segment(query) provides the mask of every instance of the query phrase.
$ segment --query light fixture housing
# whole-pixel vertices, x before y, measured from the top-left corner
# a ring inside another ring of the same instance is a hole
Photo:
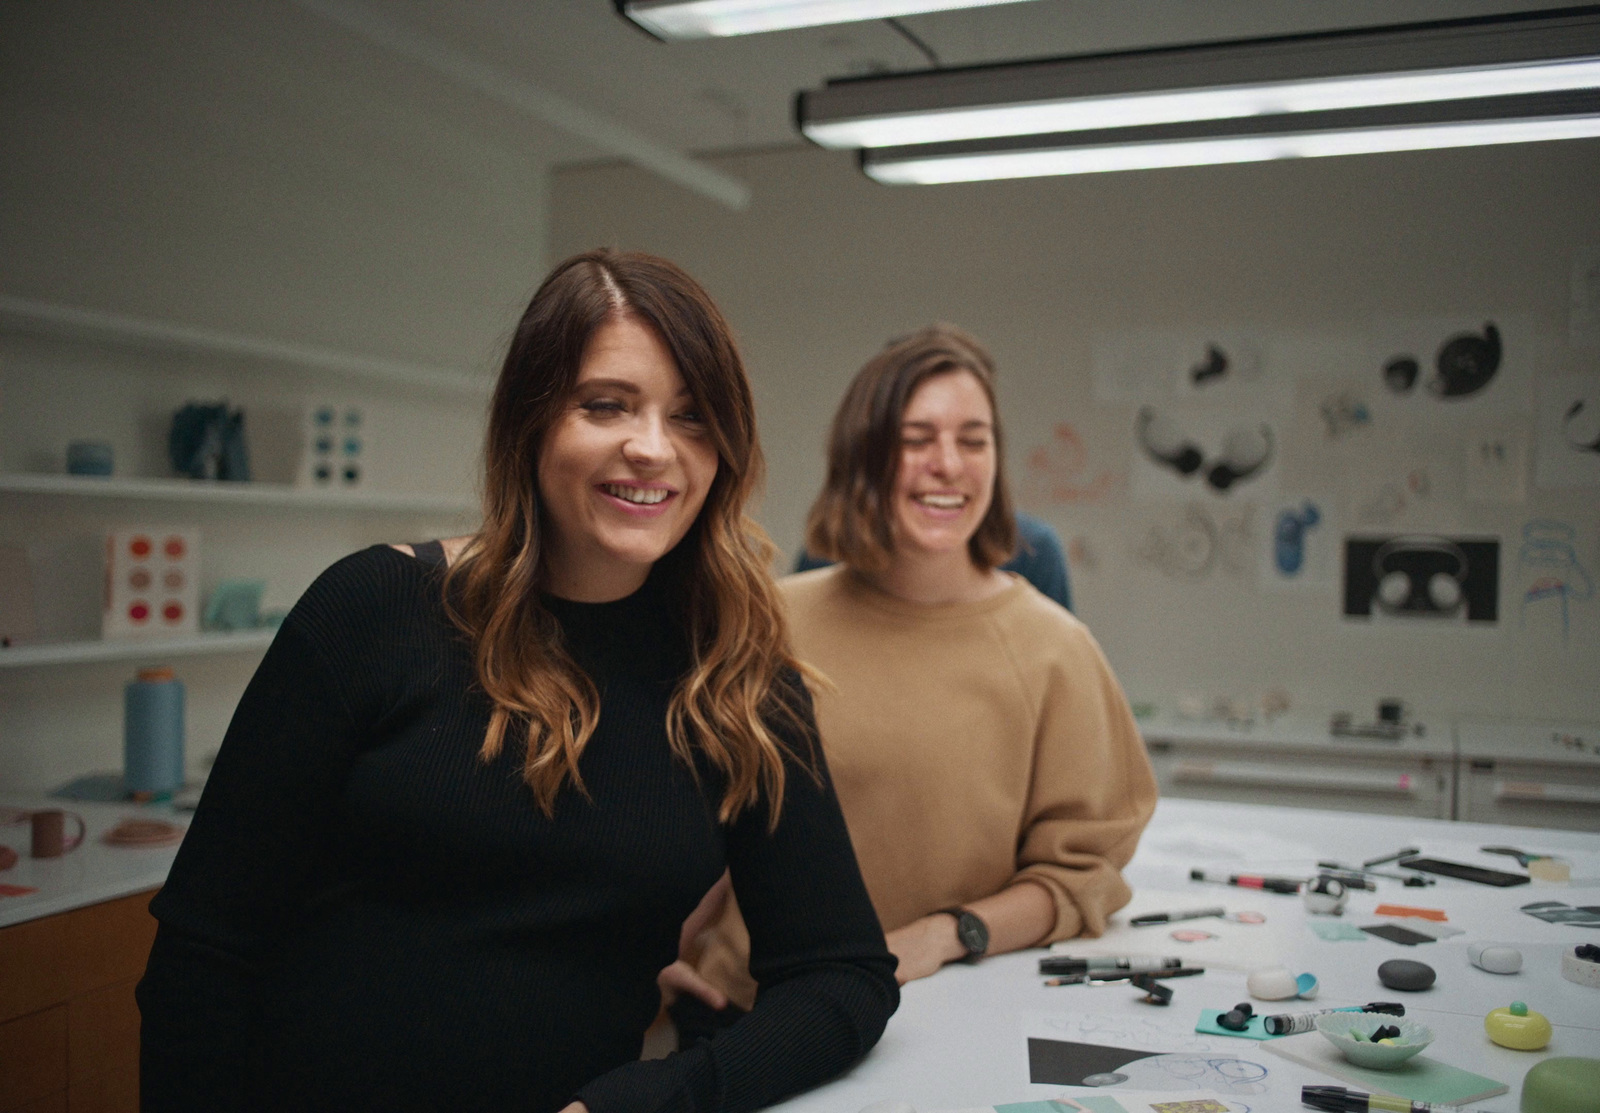
[[[1286,131],[1296,127],[1285,119],[1296,115],[1600,88],[1600,5],[1577,8],[1121,52],[829,81],[823,89],[803,92],[796,99],[797,126],[808,139],[828,148],[885,148],[921,144],[1275,117]]]
[[[884,184],[932,184],[1414,150],[1565,139],[1600,137],[1600,89],[1255,117],[1246,120],[1204,121],[872,149],[860,151],[861,170],[869,177]]]
[[[904,16],[943,11],[1025,2],[1030,0],[615,0],[618,12],[654,36],[664,40],[687,40],[740,35]]]

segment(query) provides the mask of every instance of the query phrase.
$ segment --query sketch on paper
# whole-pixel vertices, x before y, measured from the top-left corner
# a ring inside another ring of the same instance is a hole
[[[1357,502],[1356,521],[1358,525],[1392,526],[1409,514],[1428,504],[1433,494],[1433,481],[1430,469],[1425,465],[1419,464],[1407,469],[1404,475],[1384,481]]]
[[[1382,380],[1391,392],[1398,394],[1409,393],[1420,383],[1428,393],[1445,400],[1470,397],[1487,387],[1499,369],[1503,350],[1500,330],[1491,322],[1487,322],[1481,332],[1465,331],[1454,333],[1443,341],[1426,367],[1415,353],[1405,352],[1391,356],[1382,367]]]
[[[1318,404],[1318,414],[1323,422],[1326,435],[1328,440],[1340,440],[1355,431],[1370,425],[1372,418],[1371,408],[1361,395],[1349,389],[1339,389],[1324,397]]]
[[[1145,405],[1139,411],[1135,424],[1136,442],[1151,462],[1183,479],[1199,478],[1205,487],[1218,494],[1226,494],[1237,484],[1260,474],[1270,463],[1274,454],[1274,438],[1271,426],[1266,422],[1239,424],[1226,430],[1216,451],[1209,454],[1203,452],[1195,436],[1185,431],[1177,418]]]
[[[1264,1093],[1268,1069],[1260,1063],[1238,1058],[1233,1041],[1173,1028],[1170,1022],[1127,1016],[1034,1013],[1023,1016],[1031,1080],[1034,1084],[1126,1087],[1131,1090],[1170,1091],[1206,1091],[1230,1096]]]
[[[1348,536],[1344,542],[1344,617],[1382,621],[1397,620],[1409,623],[1495,623],[1498,616],[1499,542],[1496,538],[1451,538],[1433,535],[1402,535],[1382,537]]]
[[[1531,612],[1537,621],[1547,614],[1558,615],[1563,642],[1568,639],[1570,632],[1570,605],[1574,602],[1587,602],[1593,599],[1595,586],[1591,576],[1578,559],[1576,548],[1576,529],[1569,523],[1552,520],[1533,520],[1522,527],[1522,542],[1518,551],[1518,570],[1525,575],[1521,603],[1521,624],[1525,629]]]
[[[1600,375],[1581,375],[1546,380],[1542,385],[1538,416],[1538,441],[1535,480],[1540,488],[1583,487],[1600,486]]]
[[[1031,449],[1025,456],[1024,497],[1033,505],[1091,505],[1103,503],[1123,485],[1125,477],[1108,469],[1092,467],[1086,440],[1072,423],[1060,422],[1055,425],[1050,442]]]
[[[1092,353],[1094,394],[1099,401],[1149,401],[1157,399],[1235,397],[1258,388],[1263,363],[1257,341],[1242,331],[1223,330],[1145,331],[1098,340]]]
[[[1463,475],[1464,496],[1469,500],[1482,503],[1521,504],[1526,500],[1527,438],[1524,430],[1513,426],[1480,431],[1466,436]]]
[[[1236,575],[1244,571],[1252,532],[1253,509],[1245,505],[1233,513],[1216,515],[1204,505],[1190,504],[1181,509],[1174,519],[1153,523],[1134,551],[1135,557],[1173,579],[1185,582],[1199,582],[1218,570]]]

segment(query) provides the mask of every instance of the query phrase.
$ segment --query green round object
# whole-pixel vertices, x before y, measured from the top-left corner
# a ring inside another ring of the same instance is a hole
[[[1529,1069],[1523,1083],[1520,1104],[1521,1113],[1600,1113],[1600,1059],[1580,1057],[1554,1057],[1543,1060]]]

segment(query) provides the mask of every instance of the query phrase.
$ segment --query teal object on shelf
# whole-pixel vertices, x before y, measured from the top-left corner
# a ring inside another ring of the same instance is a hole
[[[177,679],[170,668],[140,669],[137,678],[126,685],[124,704],[124,789],[130,797],[140,800],[167,798],[183,786],[184,780],[184,731],[185,693],[182,681]]]

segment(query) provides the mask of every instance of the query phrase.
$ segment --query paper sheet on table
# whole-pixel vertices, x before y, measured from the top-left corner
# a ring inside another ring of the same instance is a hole
[[[1106,1015],[1028,1011],[1021,1015],[1021,1029],[1027,1046],[1028,1074],[1031,1084],[1067,1086],[1076,1100],[1081,1086],[1099,1088],[1095,1083],[1125,1084],[1129,1092],[1143,1091],[1220,1093],[1240,1098],[1263,1094],[1272,1068],[1258,1053],[1258,1046],[1234,1039],[1197,1033],[1187,1026],[1187,1015]]]
[[[1126,1091],[1119,1088],[1113,1091],[1064,1093],[1053,1099],[953,1110],[933,1110],[926,1113],[1247,1113],[1252,1107],[1243,1101],[1200,1090],[1177,1092],[1145,1091]]]
[[[1120,956],[1153,955],[1181,958],[1186,965],[1245,972],[1267,966],[1282,965],[1300,941],[1302,916],[1297,897],[1218,885],[1216,892],[1137,890],[1128,906],[1113,914],[1106,933],[1097,938],[1075,938],[1051,945],[1051,953],[1078,956]],[[1199,909],[1208,906],[1220,906],[1230,913],[1257,911],[1267,918],[1263,923],[1238,923],[1214,917],[1135,927],[1127,922],[1138,915]],[[1213,934],[1216,938],[1187,942],[1172,939],[1172,932],[1197,929]]]

